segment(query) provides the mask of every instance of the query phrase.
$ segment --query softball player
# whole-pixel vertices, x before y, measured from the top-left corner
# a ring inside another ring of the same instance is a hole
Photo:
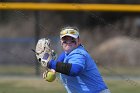
[[[53,60],[50,60],[47,65],[48,68],[53,69],[57,72],[61,73],[60,74],[60,78],[68,93],[110,93],[110,92],[107,86],[103,80],[101,75],[94,61],[86,50],[81,44],[80,40],[79,33],[78,29],[76,29],[72,27],[65,27],[67,28],[63,28],[60,33],[60,39],[62,48],[64,51],[59,57],[57,61]]]

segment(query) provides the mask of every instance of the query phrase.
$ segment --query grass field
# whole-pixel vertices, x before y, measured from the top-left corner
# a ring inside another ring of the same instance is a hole
[[[140,76],[140,67],[99,67],[99,69],[102,75],[112,76],[116,75],[114,76],[120,75],[135,76]],[[16,65],[18,66],[14,65],[1,65],[0,68],[0,72],[1,76],[3,74],[8,74],[13,75],[11,74],[16,75],[26,75],[24,74],[30,75],[34,75],[35,73],[35,66],[27,66],[23,65],[25,66],[21,65]],[[42,69],[41,70],[42,72]]]
[[[66,92],[60,83],[58,83],[57,79],[56,81],[51,83],[43,80],[42,78],[28,77],[29,78],[25,77],[1,77],[0,80],[0,93],[66,93]]]
[[[110,90],[111,90],[111,93],[140,93],[140,80],[135,80],[135,84],[133,80],[133,83],[131,83],[125,80],[108,80],[110,81],[106,81]]]
[[[0,69],[0,93],[66,93],[65,89],[64,88],[61,84],[60,81],[56,80],[55,82],[51,83],[45,81],[40,77],[36,77],[35,74],[35,66],[2,66],[1,64]],[[101,73],[104,77],[106,76],[108,77],[109,75],[109,78],[105,78],[105,82],[106,81],[108,86],[111,91],[111,93],[140,93],[140,79],[136,77],[140,77],[140,68],[137,67],[133,68],[126,68],[121,67],[117,68],[104,68],[99,67],[99,69]],[[115,80],[113,77],[112,76],[118,77]],[[130,76],[134,77],[131,79],[128,77]],[[26,77],[27,76],[29,77]]]
[[[102,75],[113,76],[121,75],[132,76],[140,76],[140,67],[100,67],[99,65],[99,69]]]
[[[13,75],[26,75],[24,74],[28,75],[31,74],[31,75],[35,74],[35,66],[19,65],[15,66],[17,65],[1,65],[0,68],[0,75],[6,75],[4,74]]]
[[[0,93],[66,93],[65,89],[63,87],[59,81],[57,80],[56,80],[53,82],[52,83],[44,81],[42,78],[30,77],[0,77]],[[105,80],[112,93],[140,93],[140,80],[135,80],[136,84],[134,84],[125,80]]]
[[[102,75],[113,76],[111,75],[115,76],[120,75],[135,76],[140,76],[140,67],[100,67],[99,65],[99,69]],[[31,66],[23,65],[25,66],[21,65],[16,66],[14,65],[1,65],[0,68],[0,75],[6,75],[4,74],[8,75],[6,74],[10,75],[8,74],[13,75],[34,75],[35,73],[35,66]],[[41,71],[42,73],[42,68],[40,69]]]

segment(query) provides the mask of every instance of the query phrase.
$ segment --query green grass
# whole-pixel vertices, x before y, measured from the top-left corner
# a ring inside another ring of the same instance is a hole
[[[132,76],[140,76],[140,67],[99,67],[99,69],[102,75],[111,76],[117,76],[121,75]]]
[[[33,75],[34,77],[35,71],[35,66],[0,66],[0,93],[66,93],[65,89],[63,87],[59,81],[57,80],[54,82],[50,83],[45,81],[41,78],[31,77],[26,77],[24,76]],[[115,68],[111,67],[107,68],[99,67],[99,69],[102,75],[105,76],[110,76],[115,75],[113,76],[117,76],[121,77],[119,78],[120,80],[117,79],[105,80],[106,81],[108,86],[112,93],[140,93],[140,80],[127,80],[127,76],[131,76],[135,77],[140,76],[140,68],[136,67],[130,68],[124,67],[126,68],[121,67],[117,67]],[[10,77],[10,75],[22,75],[22,73],[24,77]],[[3,76],[1,75],[5,75],[8,77]],[[42,68],[41,70],[43,70]]]
[[[6,77],[1,77],[0,80],[0,93],[66,93],[65,90],[60,83],[59,84],[57,80],[51,83],[43,80],[44,79],[39,78],[35,78],[33,77],[29,78],[25,78],[9,77],[10,78]]]
[[[16,75],[22,75],[27,74],[27,75],[31,74],[35,74],[35,66],[31,66],[21,65],[14,66],[16,65],[1,65],[0,68],[0,75],[4,74],[8,74],[13,75],[11,74]]]
[[[122,75],[131,76],[140,76],[140,68],[138,67],[105,67],[99,66],[99,69],[102,75],[109,76],[115,75],[116,76]],[[6,75],[10,74],[8,75],[34,75],[36,70],[35,71],[35,66],[29,66],[23,65],[25,66],[21,65],[22,66],[18,65],[19,66],[11,65],[6,66],[8,65],[1,65],[0,68],[0,75],[6,74]],[[40,71],[43,72],[43,68],[40,68]]]
[[[102,75],[109,76],[117,76],[121,75],[125,76],[123,75],[130,76],[140,76],[140,68],[138,67],[105,67],[99,66],[99,69]],[[1,65],[0,68],[0,75],[9,75],[7,74],[12,75],[34,75],[36,70],[35,71],[35,66],[31,66],[23,65],[25,66],[21,65],[16,66],[14,65],[7,65],[9,66],[5,65]],[[43,72],[43,68],[40,68],[40,71]]]
[[[58,80],[55,80],[55,81],[51,83],[43,80],[42,78],[30,77],[21,77],[23,78],[19,77],[0,77],[0,93],[67,93],[61,84]],[[106,81],[108,86],[112,93],[139,93],[140,91],[140,80],[135,80],[136,84],[130,82],[125,80],[104,80]]]
[[[140,80],[136,80],[132,82],[134,83],[128,82],[130,81],[120,80],[111,80],[107,81],[108,86],[112,93],[140,93]]]

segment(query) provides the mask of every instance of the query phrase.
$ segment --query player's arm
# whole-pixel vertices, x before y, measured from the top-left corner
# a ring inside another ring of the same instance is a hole
[[[85,60],[83,55],[79,55],[79,53],[77,57],[77,53],[76,55],[73,55],[69,61],[69,63],[65,63],[52,60],[48,63],[48,68],[53,69],[57,72],[71,76],[78,76],[80,73],[84,68],[84,66]]]
[[[63,62],[65,57],[65,52],[62,52],[57,59],[58,62]]]
[[[57,72],[71,76],[78,76],[83,69],[83,67],[79,65],[70,63],[56,62],[54,62],[54,60],[50,62],[49,61],[49,65],[48,68],[53,69]]]

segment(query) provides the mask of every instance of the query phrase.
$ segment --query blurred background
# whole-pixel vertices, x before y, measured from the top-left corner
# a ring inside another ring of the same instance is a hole
[[[96,62],[103,77],[112,93],[140,93],[140,12],[121,12],[111,11],[113,12],[105,11],[107,12],[99,11],[49,11],[41,10],[37,11],[29,10],[0,10],[0,93],[46,93],[66,93],[66,92],[58,78],[52,83],[45,82],[42,78],[42,73],[43,71],[39,64],[37,63],[35,55],[31,49],[35,49],[35,45],[38,39],[46,37],[51,39],[53,49],[57,51],[59,55],[62,51],[59,40],[59,33],[61,28],[67,26],[73,26],[79,28],[80,33],[80,37],[83,45],[84,45]],[[78,0],[0,0],[2,2],[33,2],[56,3],[80,3],[117,4],[140,4],[140,0]],[[80,8],[79,6],[76,8]]]

